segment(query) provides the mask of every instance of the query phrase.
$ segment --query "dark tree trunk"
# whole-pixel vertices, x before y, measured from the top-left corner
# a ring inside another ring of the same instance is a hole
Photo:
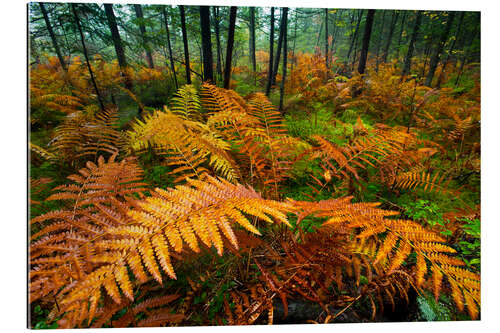
[[[325,63],[327,68],[329,68],[329,44],[328,37],[329,39],[328,32],[329,34],[328,27],[328,8],[325,8],[325,49]]]
[[[45,7],[43,3],[40,2],[39,5],[48,31],[54,48],[57,56],[62,67],[64,71],[67,71],[67,66],[65,62],[58,44],[50,22],[48,14]]]
[[[230,84],[231,72],[232,58],[234,41],[235,21],[236,21],[237,7],[231,5],[230,10],[229,26],[227,42],[226,63],[224,73],[224,88],[229,90]]]
[[[404,29],[405,22],[407,14],[407,11],[404,11],[401,22],[401,26],[398,41],[397,50],[396,59],[399,59],[401,43],[402,39],[402,37]]]
[[[367,14],[364,33],[362,46],[359,63],[358,66],[358,72],[359,74],[363,74],[365,73],[366,63],[370,41],[373,23],[375,11],[376,10],[370,9]]]
[[[352,34],[349,49],[346,58],[346,64],[349,62],[354,45],[357,39],[358,32],[359,30],[363,12],[363,10],[360,10],[356,25],[356,27],[354,33]]]
[[[474,25],[474,29],[471,35],[469,36],[467,46],[465,46],[465,50],[464,50],[459,69],[457,77],[455,81],[455,86],[457,86],[463,73],[463,72],[465,65],[470,57],[471,49],[470,49],[475,37],[479,33],[480,35],[480,14],[478,11],[477,16],[478,14],[478,20],[477,24]]]
[[[444,77],[444,73],[446,69],[446,67],[449,61],[455,47],[456,41],[461,32],[462,24],[465,12],[461,12],[457,28],[456,38],[453,39],[447,55],[445,60],[442,65],[442,69],[438,78],[437,85],[436,83],[437,88],[440,88],[442,81]]]
[[[399,12],[393,10],[389,32],[382,59],[382,62],[386,64],[390,47],[392,41],[392,37],[394,32],[396,23],[398,18]]]
[[[128,90],[132,90],[132,83],[128,75],[127,70],[127,64],[124,50],[122,46],[121,40],[116,22],[116,20],[112,6],[112,4],[104,4],[105,11],[109,28],[110,28],[112,38],[120,69],[125,80],[125,86]]]
[[[184,56],[185,60],[184,60],[186,71],[186,82],[187,84],[191,84],[191,73],[190,69],[189,52],[187,36],[186,28],[185,11],[184,7],[185,6],[181,5],[179,7],[181,19],[181,27],[183,40],[184,50]]]
[[[420,27],[422,18],[422,12],[418,11],[410,42],[407,53],[405,58],[404,65],[402,73],[402,77],[401,80],[410,73],[411,63],[411,59],[413,56],[413,52],[416,41],[417,40]]]
[[[283,11],[282,9],[282,13],[280,21],[280,32],[277,46],[276,55],[274,62],[273,72],[272,79],[272,85],[276,85],[276,76],[279,68],[279,64],[281,53],[284,35],[283,26],[284,20]]]
[[[386,12],[387,11],[383,10],[382,15],[382,17],[380,25],[379,37],[377,41],[376,50],[376,72],[378,72],[379,65],[380,61],[379,54],[381,43],[382,45],[383,34],[385,23],[385,16]]]
[[[210,6],[199,6],[200,17],[201,35],[202,39],[203,67],[203,80],[207,82],[214,83],[213,68],[213,61],[211,40],[210,19]]]
[[[250,55],[252,66],[253,71],[255,74],[256,70],[256,56],[255,51],[256,53],[255,46],[255,7],[251,7],[249,8],[250,12],[250,19],[249,17],[250,25],[250,34],[249,45]]]
[[[176,74],[175,69],[173,56],[170,39],[170,34],[168,24],[167,14],[164,6],[163,5],[162,9],[162,13],[163,15],[166,32],[167,44],[169,55],[170,62],[170,66],[172,71],[175,85],[176,89],[178,89],[178,83]]]
[[[220,37],[219,22],[219,10],[218,6],[212,6],[212,11],[214,19],[214,28],[216,36],[217,52],[217,58],[216,69],[219,79],[222,79],[222,61],[221,52],[222,54],[221,47]]]
[[[283,35],[283,59],[282,78],[280,88],[280,96],[279,109],[282,113],[283,109],[284,94],[287,69],[287,26],[288,8],[286,7],[284,8],[283,9],[283,19],[282,28],[284,32]]]
[[[446,26],[441,36],[438,44],[434,52],[430,61],[430,65],[428,74],[425,81],[425,85],[430,87],[434,76],[435,71],[439,62],[442,51],[445,43],[448,37],[453,21],[455,13],[452,10],[449,14]]]
[[[275,8],[271,6],[271,13],[270,34],[270,40],[269,55],[269,59],[268,78],[266,88],[266,93],[265,91],[266,96],[269,96],[272,83],[273,65],[274,43],[274,37],[275,19],[274,14]]]
[[[147,39],[145,26],[143,21],[144,19],[143,15],[142,6],[138,4],[134,4],[134,8],[136,15],[137,19],[141,22],[138,23],[141,36],[143,42],[143,46],[145,50],[146,55],[146,59],[150,68],[154,68],[154,64],[152,55],[151,50],[149,46],[148,39]]]
[[[84,55],[89,72],[92,84],[95,90],[100,107],[102,112],[106,111],[104,106],[102,97],[98,89],[98,88],[90,63],[87,50],[86,48],[84,36],[81,26],[79,18],[77,12],[75,3],[72,3],[71,6],[73,12],[74,18],[80,37]]]

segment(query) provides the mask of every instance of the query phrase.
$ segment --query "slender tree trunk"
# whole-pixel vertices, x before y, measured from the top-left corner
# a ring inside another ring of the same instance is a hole
[[[404,11],[403,14],[401,22],[401,26],[399,35],[398,42],[397,50],[396,59],[399,59],[401,43],[402,39],[403,32],[404,30],[405,20],[407,15],[407,11]]]
[[[36,64],[40,64],[40,57],[38,53],[36,43],[35,38],[31,32],[29,34],[29,53],[31,56],[33,60],[34,57],[34,62],[31,62],[31,64],[36,63]]]
[[[288,11],[288,7],[284,7],[286,8],[283,8],[283,18],[284,22],[282,24],[282,28],[284,32],[283,35],[283,59],[282,78],[280,88],[280,96],[279,109],[282,113],[283,111],[284,93],[285,89],[285,85],[287,70],[287,25]]]
[[[44,3],[38,2],[48,31],[54,48],[57,56],[62,67],[64,71],[67,71],[67,66],[65,62],[58,44],[50,22],[48,14],[44,5]]]
[[[352,34],[349,49],[346,58],[346,64],[349,62],[353,48],[357,38],[358,33],[360,26],[361,21],[363,12],[363,10],[360,10],[356,25],[356,27],[354,33]]]
[[[249,41],[250,59],[252,64],[252,68],[254,73],[256,72],[256,56],[255,51],[256,53],[255,46],[255,7],[251,7],[249,8],[250,12],[250,37]]]
[[[297,34],[297,29],[298,15],[297,11],[295,11],[295,15],[294,32],[294,36],[292,52],[291,70],[291,72],[293,71],[293,67],[296,61],[295,56],[295,50]]]
[[[367,14],[364,33],[363,37],[363,41],[360,58],[358,66],[358,72],[359,74],[363,74],[365,73],[366,63],[370,41],[373,23],[375,11],[376,10],[370,9]]]
[[[442,51],[445,43],[448,37],[453,21],[455,12],[451,11],[453,12],[449,12],[448,20],[447,21],[446,26],[441,36],[438,44],[432,57],[430,61],[430,66],[428,74],[425,81],[425,85],[430,87],[434,76],[435,71],[439,62]]]
[[[166,32],[167,44],[169,55],[170,62],[170,66],[172,71],[175,85],[176,89],[178,89],[178,83],[176,74],[175,69],[174,61],[172,51],[170,39],[170,34],[168,24],[167,14],[164,6],[163,5],[162,9],[162,13],[163,15]]]
[[[266,96],[269,96],[272,83],[273,65],[274,43],[274,37],[275,19],[274,14],[275,8],[271,6],[271,13],[270,34],[270,40],[269,55],[269,59],[268,78],[266,88],[266,93],[265,91]]]
[[[216,36],[217,52],[217,59],[216,70],[220,81],[221,80],[223,75],[222,73],[221,46],[220,38],[219,23],[219,11],[218,6],[213,6],[212,8],[212,12],[214,19],[214,27]]]
[[[145,26],[143,21],[144,19],[143,15],[142,6],[139,4],[134,4],[134,9],[136,14],[136,18],[140,21],[138,23],[141,36],[146,55],[146,59],[150,68],[154,68],[154,64],[152,55],[151,50],[149,46],[148,39],[147,39]]]
[[[381,43],[382,45],[383,34],[385,23],[385,16],[386,12],[387,11],[383,10],[382,15],[382,20],[381,18],[379,37],[377,41],[376,50],[376,72],[378,72],[379,65],[380,61],[379,54]]]
[[[272,85],[276,85],[276,76],[279,68],[279,64],[281,53],[283,40],[284,36],[283,25],[284,22],[283,9],[280,21],[280,33],[277,46],[276,54],[273,71],[272,81]]]
[[[329,68],[329,44],[328,37],[329,39],[328,32],[329,34],[328,27],[328,8],[326,8],[324,9],[325,13],[325,60],[326,68]]]
[[[203,80],[207,82],[214,83],[213,68],[213,61],[211,40],[210,21],[210,6],[199,6],[200,18],[201,34],[202,38],[203,68]]]
[[[389,32],[389,33],[383,54],[382,61],[384,63],[388,62],[387,61],[389,51],[392,40],[392,38],[395,28],[396,23],[398,18],[399,12],[395,11],[393,11],[391,21]]]
[[[112,38],[115,50],[120,68],[122,74],[124,78],[125,87],[129,90],[131,90],[133,86],[127,71],[127,64],[124,50],[122,46],[121,40],[116,22],[116,20],[113,9],[112,4],[104,4],[105,11],[109,28],[110,28]]]
[[[105,109],[102,97],[99,91],[90,63],[87,50],[86,48],[84,36],[79,19],[77,12],[75,3],[72,3],[71,6],[73,12],[74,18],[80,37],[84,55],[89,72],[92,83],[97,96],[97,98],[101,109],[104,113]]]
[[[411,59],[413,56],[413,52],[416,41],[417,40],[420,27],[422,18],[422,12],[418,11],[410,42],[404,63],[401,80],[410,73],[411,63]]]
[[[456,41],[461,32],[462,24],[465,12],[461,12],[459,20],[457,27],[457,32],[455,35],[456,39],[455,37],[452,42],[445,60],[442,65],[442,69],[438,78],[437,85],[436,83],[437,88],[440,88],[442,81],[444,78],[444,73],[446,69],[446,67],[449,61],[455,47]]]
[[[186,71],[186,82],[187,84],[191,84],[191,73],[190,69],[189,52],[187,36],[186,28],[185,11],[184,7],[183,5],[179,5],[180,14],[181,20],[181,27],[183,40],[184,50],[184,56],[185,60],[184,60]]]
[[[478,11],[478,19],[479,23],[475,24],[474,29],[472,33],[469,38],[467,45],[465,47],[457,77],[455,81],[455,86],[458,86],[458,84],[463,73],[463,72],[465,65],[470,57],[471,50],[471,46],[478,32],[480,33],[480,13]]]
[[[227,45],[226,60],[226,64],[224,72],[224,88],[229,90],[230,86],[231,70],[232,57],[234,41],[235,21],[236,21],[237,7],[235,6],[231,6],[230,9],[229,27],[228,34]]]

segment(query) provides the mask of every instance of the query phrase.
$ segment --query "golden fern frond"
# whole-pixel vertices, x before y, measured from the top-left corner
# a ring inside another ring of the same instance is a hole
[[[196,89],[193,85],[184,85],[178,89],[172,98],[171,108],[172,112],[176,114],[185,120],[201,121],[202,119],[200,112],[201,106],[201,102]]]
[[[172,173],[177,176],[176,182],[184,180],[190,177],[200,177],[209,171],[204,166],[211,166],[214,171],[229,180],[234,181],[239,177],[238,167],[229,153],[230,147],[228,143],[219,136],[217,132],[211,131],[209,127],[200,122],[186,120],[175,114],[165,107],[163,112],[157,111],[150,115],[146,115],[144,121],[138,120],[132,125],[132,130],[128,131],[128,142],[131,149],[139,151],[152,147],[159,154],[165,156],[168,165],[176,166]]]
[[[465,263],[452,255],[457,251],[443,243],[445,239],[435,232],[429,230],[417,223],[409,220],[397,220],[386,217],[399,214],[396,212],[387,211],[377,208],[377,203],[350,203],[351,197],[333,199],[317,202],[290,202],[297,208],[298,216],[297,225],[304,218],[309,215],[326,218],[323,226],[333,226],[337,228],[349,228],[353,234],[365,244],[370,244],[376,246],[375,250],[371,250],[365,253],[372,253],[373,264],[381,263],[388,274],[400,270],[403,264],[409,265],[407,261],[411,253],[416,253],[417,261],[413,269],[415,284],[418,288],[424,286],[425,276],[432,278],[432,289],[437,299],[442,290],[442,281],[445,277],[453,288],[451,292],[459,307],[461,307],[464,299],[470,314],[473,319],[477,318],[480,301],[480,276],[463,268]]]
[[[72,162],[79,157],[88,156],[96,157],[104,152],[108,153],[112,155],[118,152],[123,145],[122,133],[115,128],[115,123],[118,118],[117,109],[111,109],[95,115],[90,113],[76,112],[66,117],[65,121],[54,130],[54,136],[49,144],[53,150],[57,152],[60,157]]]
[[[90,164],[78,174],[69,178],[78,184],[59,187],[59,191],[48,199],[67,199],[73,204],[68,211],[47,214],[46,218],[55,221],[33,239],[30,249],[31,260],[30,285],[31,301],[53,294],[57,300],[57,305],[50,314],[50,319],[61,315],[71,327],[79,325],[87,319],[89,323],[101,307],[99,299],[109,296],[114,304],[125,304],[134,300],[134,287],[151,279],[148,274],[161,284],[163,272],[175,279],[175,275],[170,252],[180,252],[186,243],[192,250],[199,251],[201,242],[209,247],[214,246],[221,255],[223,251],[223,240],[227,239],[234,247],[239,246],[231,224],[236,223],[253,233],[261,234],[246,216],[252,216],[271,223],[274,219],[288,225],[286,214],[294,209],[289,204],[263,199],[251,188],[210,177],[205,180],[188,180],[187,184],[166,190],[156,189],[152,197],[136,202],[128,198],[138,192],[137,180],[139,170],[136,164],[127,161],[119,163],[111,160],[107,163],[100,157],[98,165]],[[151,323],[161,319],[153,316]],[[121,179],[127,180],[124,184]]]
[[[446,192],[450,192],[447,186],[451,179],[446,180],[446,176],[444,173],[440,175],[438,171],[432,177],[430,173],[422,172],[417,173],[413,172],[407,172],[397,176],[394,183],[394,187],[403,189],[414,190],[417,188],[421,188],[425,191],[432,192],[434,191],[438,193]]]

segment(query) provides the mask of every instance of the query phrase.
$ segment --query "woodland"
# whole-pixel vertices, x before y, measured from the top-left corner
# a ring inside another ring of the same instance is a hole
[[[29,154],[28,311],[30,328],[66,328],[344,323],[478,320],[481,316],[480,133],[480,13],[451,11],[198,6],[35,2],[28,4]]]

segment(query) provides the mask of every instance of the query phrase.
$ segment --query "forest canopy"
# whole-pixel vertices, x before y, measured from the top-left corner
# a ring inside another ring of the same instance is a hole
[[[50,3],[33,2],[28,5],[29,135],[29,327],[38,328],[177,326],[412,321],[476,320],[481,318],[481,218],[480,199],[481,143],[480,12],[453,11],[201,6],[149,4]]]

